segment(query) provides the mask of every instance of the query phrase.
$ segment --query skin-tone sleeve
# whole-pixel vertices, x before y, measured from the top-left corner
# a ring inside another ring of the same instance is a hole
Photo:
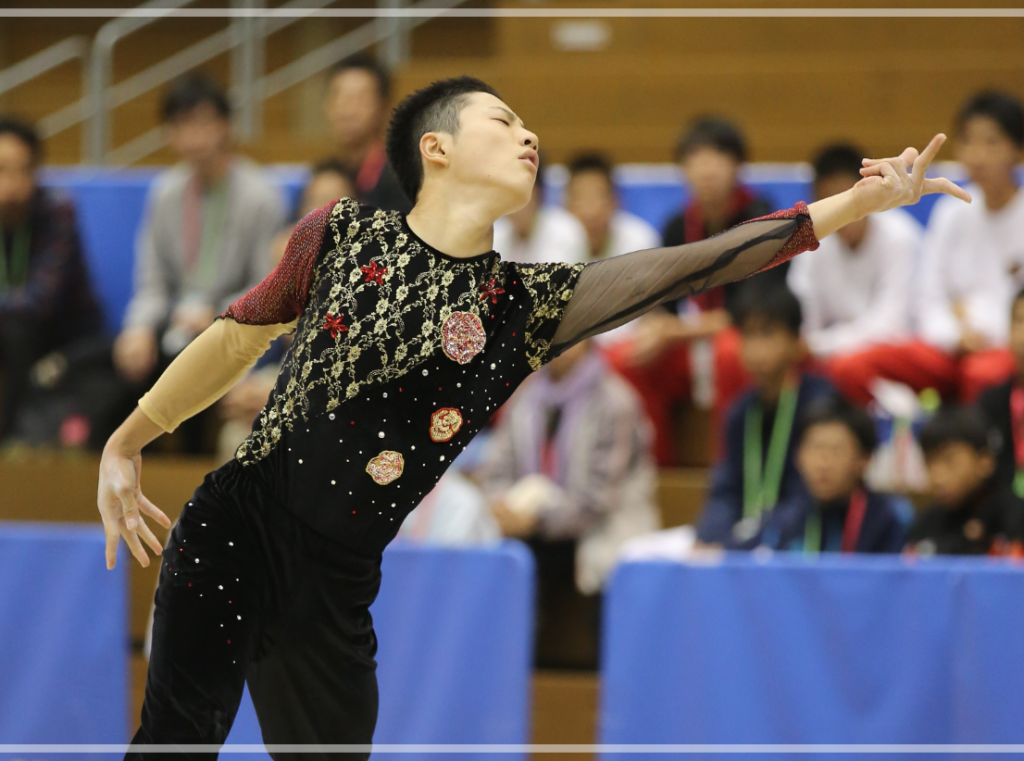
[[[552,342],[553,356],[584,339],[625,324],[660,304],[744,278],[783,263],[800,252],[817,249],[818,243],[806,203],[800,202],[793,208],[747,222],[705,240],[688,244],[640,251],[589,264],[583,269]]]
[[[142,412],[167,433],[172,432],[184,421],[215,403],[246,374],[277,337],[294,329],[297,320],[288,324],[244,325],[229,318],[218,320],[198,337],[175,359],[150,390],[138,403]]]
[[[181,422],[213,404],[241,379],[277,337],[294,329],[306,303],[312,272],[322,244],[325,227],[333,208],[331,204],[308,214],[299,224],[291,237],[281,262],[264,280],[247,294],[230,305],[217,321],[179,354],[138,405],[142,412],[165,431],[173,431]]]

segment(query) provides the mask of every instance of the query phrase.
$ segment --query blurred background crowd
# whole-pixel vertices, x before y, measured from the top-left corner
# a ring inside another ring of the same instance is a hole
[[[1024,200],[1018,167],[1024,151],[1024,110],[1020,98],[996,85],[940,105],[946,119],[918,133],[919,142],[945,128],[975,203],[939,200],[924,224],[906,211],[887,212],[850,225],[790,263],[736,284],[687,298],[565,352],[522,387],[403,526],[400,541],[466,546],[518,537],[533,550],[538,570],[537,666],[592,669],[598,664],[601,589],[619,559],[669,542],[680,555],[717,549],[799,552],[1024,555]],[[97,449],[164,368],[233,301],[274,268],[298,219],[339,196],[406,213],[410,207],[385,160],[382,137],[396,94],[388,68],[365,52],[336,61],[324,76],[320,107],[330,140],[317,142],[296,203],[286,203],[271,174],[238,147],[235,105],[218,77],[196,70],[178,77],[161,91],[157,117],[175,163],[153,179],[135,238],[132,293],[118,330],[107,328],[71,197],[44,182],[48,148],[32,120],[13,112],[0,115],[0,443],[11,462],[38,448]],[[607,151],[581,140],[555,164],[544,155],[532,202],[495,225],[494,249],[515,262],[587,262],[642,249],[696,242],[776,208],[748,184],[748,125],[722,111],[694,114],[663,149],[673,159],[687,199],[659,228],[620,207],[622,170]],[[287,336],[219,403],[155,445],[155,452],[228,460],[266,400],[287,344]],[[875,149],[836,123],[834,141],[804,147],[813,200],[847,190],[858,180],[861,160]],[[662,530],[672,493],[660,484],[680,467],[697,473],[707,486],[692,526]]]

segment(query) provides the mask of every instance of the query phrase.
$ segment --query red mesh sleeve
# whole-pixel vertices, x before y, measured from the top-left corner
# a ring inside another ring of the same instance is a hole
[[[254,325],[284,324],[290,322],[301,314],[307,301],[310,281],[322,243],[325,228],[335,204],[331,203],[310,213],[300,221],[290,238],[281,262],[263,281],[230,305],[220,317],[230,317],[240,323]]]
[[[798,219],[799,227],[769,262],[756,272],[762,272],[785,262],[802,252],[816,250],[819,246],[806,203],[800,200],[792,208],[778,211],[749,221],[754,222],[761,220]]]

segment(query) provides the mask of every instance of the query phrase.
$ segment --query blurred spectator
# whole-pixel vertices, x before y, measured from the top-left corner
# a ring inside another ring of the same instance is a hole
[[[494,248],[504,260],[526,264],[546,262],[585,263],[589,260],[589,247],[586,231],[581,223],[565,209],[543,202],[546,167],[545,156],[541,153],[539,167],[530,201],[521,209],[498,220],[494,225]]]
[[[261,281],[271,268],[271,241],[283,222],[280,196],[256,164],[235,154],[232,146],[230,104],[220,88],[200,74],[191,74],[176,81],[163,101],[162,116],[169,143],[183,162],[161,174],[154,182],[139,235],[136,256],[135,290],[114,349],[115,364],[124,379],[143,386],[231,303]],[[203,415],[183,427],[190,452],[201,449]]]
[[[923,232],[917,222],[903,210],[870,216],[846,226],[823,240],[813,256],[797,257],[791,264],[787,282],[800,300],[803,309],[805,338],[813,355],[825,361],[831,378],[842,392],[851,386],[850,395],[862,403],[867,401],[861,389],[866,389],[872,379],[863,376],[856,354],[878,345],[906,341],[910,335],[909,303],[912,291],[912,272]],[[840,144],[824,148],[814,160],[816,198],[820,199],[848,190],[859,181],[864,153],[859,147]],[[895,352],[898,348],[887,346],[886,351]]]
[[[539,587],[537,665],[551,667],[594,667],[597,658],[600,591],[615,562],[623,541],[658,528],[659,519],[655,503],[655,471],[649,450],[649,432],[638,400],[629,386],[610,370],[600,353],[587,341],[571,348],[535,375],[508,403],[481,466],[481,482],[504,535],[523,538],[535,553]]]
[[[800,368],[806,349],[801,337],[801,309],[798,300],[784,285],[773,284],[767,288],[753,283],[742,290],[736,304],[742,359],[752,380],[752,389],[740,397],[729,412],[725,427],[725,455],[713,470],[707,499],[698,526],[698,539],[701,543],[731,547],[745,546],[756,536],[766,515],[778,504],[808,499],[806,488],[795,466],[795,451],[802,434],[801,415],[811,402],[835,391],[824,379],[802,373]]]
[[[1001,554],[1009,551],[1020,552],[1022,502],[994,483],[995,458],[987,422],[983,414],[975,408],[942,408],[922,429],[920,439],[928,468],[932,506],[918,517],[908,536],[908,550],[921,555],[944,554]]]
[[[31,390],[34,367],[38,383],[51,387],[60,376],[67,376],[68,356],[66,349],[102,335],[102,317],[91,287],[77,227],[75,210],[69,200],[37,185],[37,170],[41,164],[42,145],[36,130],[27,123],[11,117],[0,117],[0,441],[14,435],[17,419]],[[39,361],[59,349],[66,352],[60,355],[45,368]],[[87,427],[71,443],[84,444],[89,432]]]
[[[362,53],[358,53],[335,64],[328,73],[328,82],[324,105],[325,113],[334,144],[335,156],[355,178],[355,198],[361,202],[383,209],[408,213],[412,207],[411,199],[407,199],[385,157],[384,133],[390,110],[391,81],[388,71],[372,57]]]
[[[748,382],[739,359],[739,337],[735,330],[730,330],[735,311],[736,283],[679,301],[668,311],[656,310],[639,321],[631,340],[616,347],[611,356],[614,366],[636,386],[655,427],[657,461],[664,466],[676,464],[673,417],[677,402],[690,401],[700,408],[712,408],[719,425],[734,399]],[[743,136],[736,126],[721,118],[703,117],[691,123],[680,139],[675,155],[690,189],[689,201],[684,211],[669,221],[663,233],[662,245],[671,246],[698,241],[745,221],[768,214],[771,210],[768,203],[754,195],[739,182],[739,171],[748,154]],[[786,267],[778,267],[753,277],[749,282],[761,284],[784,282]]]
[[[870,399],[869,379],[882,377],[901,382],[919,391],[931,387],[947,398],[958,394],[963,401],[971,401],[986,387],[1000,383],[1012,373],[1014,360],[1006,348],[1009,307],[1014,292],[1024,284],[1024,193],[1018,192],[1015,172],[1024,148],[1024,110],[1018,101],[1007,95],[987,91],[971,98],[962,109],[957,120],[958,153],[970,176],[973,204],[950,203],[940,198],[931,215],[923,246],[923,267],[918,331],[920,340],[901,345],[896,352],[884,346],[851,357],[843,382],[853,398]]]
[[[1024,289],[1017,292],[1011,308],[1010,339],[1010,348],[1015,360],[1015,372],[1013,378],[998,386],[988,389],[979,397],[978,404],[996,435],[997,462],[993,482],[996,490],[1010,490],[1017,498],[1024,499]]]
[[[218,459],[225,463],[233,457],[236,449],[250,432],[253,420],[263,407],[277,379],[283,354],[290,342],[290,334],[279,338],[267,353],[263,355],[249,374],[229,391],[220,402],[220,414],[225,420],[218,437]],[[297,223],[308,213],[344,197],[354,197],[355,191],[354,178],[345,166],[336,160],[330,158],[315,165],[288,224],[281,229],[271,242],[272,266],[276,266],[283,256],[288,241]]]
[[[913,509],[907,500],[869,490],[864,482],[864,475],[877,443],[874,423],[867,413],[838,397],[825,397],[809,405],[797,456],[797,466],[807,488],[807,492],[789,503],[778,505],[765,525],[761,539],[762,545],[816,554],[820,552],[899,553],[903,548]]]
[[[660,239],[656,231],[644,220],[619,208],[618,196],[613,177],[613,168],[610,159],[603,154],[591,153],[578,156],[569,163],[569,178],[565,191],[565,208],[582,223],[588,238],[590,260],[597,260],[635,251],[659,247]]]

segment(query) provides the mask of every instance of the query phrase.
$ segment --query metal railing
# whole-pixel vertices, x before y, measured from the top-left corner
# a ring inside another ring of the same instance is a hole
[[[264,75],[264,48],[268,36],[315,13],[334,0],[290,0],[278,8],[295,12],[265,19],[257,14],[239,14],[222,30],[117,83],[112,83],[114,47],[124,38],[190,4],[194,0],[148,0],[138,8],[168,11],[164,14],[115,18],[101,27],[91,45],[85,37],[71,37],[0,72],[0,95],[72,59],[83,60],[82,98],[38,121],[40,134],[45,139],[86,121],[89,127],[83,130],[82,158],[98,165],[127,166],[160,149],[165,143],[162,128],[155,128],[113,149],[111,131],[113,110],[218,56],[231,52],[232,96],[237,111],[236,130],[245,139],[260,134],[264,101],[322,72],[346,56],[380,43],[382,60],[392,69],[408,58],[410,30],[465,2],[461,0],[424,0],[409,7],[406,0],[377,0],[382,15]],[[231,0],[234,8],[257,10],[263,7],[264,0]],[[409,18],[396,13],[406,7],[419,11],[437,11]]]

